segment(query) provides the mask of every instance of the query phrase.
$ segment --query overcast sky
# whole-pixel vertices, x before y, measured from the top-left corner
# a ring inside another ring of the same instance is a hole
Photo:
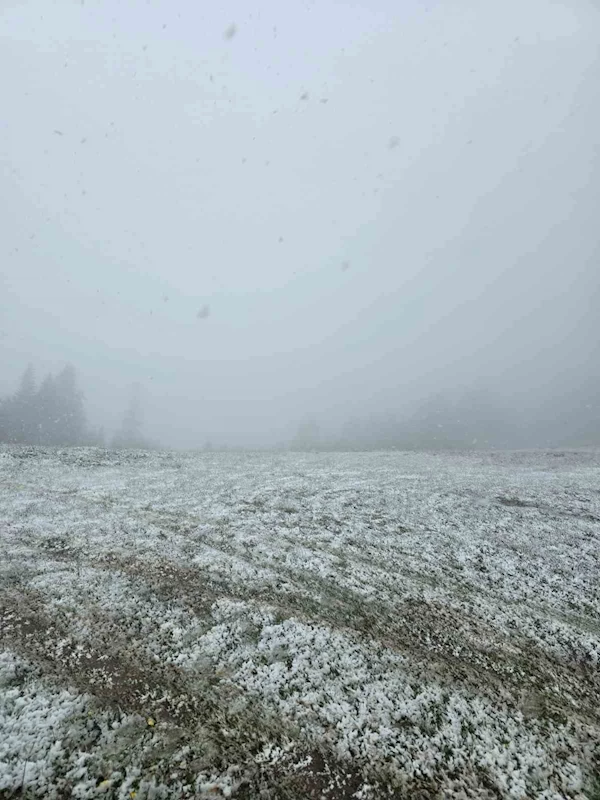
[[[560,390],[566,380],[579,381],[600,362],[596,308],[600,302],[600,5],[584,0],[519,0],[458,2],[427,0],[322,0],[318,2],[117,0],[0,2],[0,150],[2,223],[0,273],[0,392],[12,390],[28,361],[40,375],[71,360],[80,372],[92,421],[115,427],[133,380],[144,386],[147,431],[171,446],[199,445],[208,437],[220,442],[269,443],[284,439],[307,412],[332,425],[356,414],[401,407],[434,390],[474,382],[499,387],[517,403]]]

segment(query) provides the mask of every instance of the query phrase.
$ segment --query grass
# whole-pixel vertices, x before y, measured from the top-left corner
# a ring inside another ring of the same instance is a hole
[[[224,454],[116,453],[92,449],[1,448],[0,452],[0,685],[0,795],[90,798],[262,797],[266,798],[497,797],[597,798],[600,731],[600,493],[600,456],[588,453],[470,454]]]

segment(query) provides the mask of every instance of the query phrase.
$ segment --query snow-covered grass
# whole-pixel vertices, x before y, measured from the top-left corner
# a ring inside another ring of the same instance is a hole
[[[182,454],[10,447],[0,450],[0,796],[61,798],[312,797],[600,798],[600,452],[428,454]]]

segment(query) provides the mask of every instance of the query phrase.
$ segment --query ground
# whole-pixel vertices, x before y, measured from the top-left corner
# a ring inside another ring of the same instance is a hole
[[[205,454],[4,447],[0,452],[0,797],[175,798],[600,798],[600,452],[587,451],[529,453]]]

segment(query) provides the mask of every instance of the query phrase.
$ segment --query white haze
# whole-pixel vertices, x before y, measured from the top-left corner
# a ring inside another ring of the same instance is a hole
[[[143,385],[147,434],[170,446],[199,446],[208,438],[227,444],[268,445],[286,440],[307,414],[333,432],[350,417],[411,408],[434,391],[473,385],[491,387],[507,405],[548,408],[598,376],[600,341],[596,312],[600,299],[600,157],[600,16],[598,4],[582,0],[471,2],[321,0],[317,3],[86,0],[82,2],[0,2],[0,73],[3,77],[0,147],[2,221],[0,273],[0,395],[13,391],[26,364],[32,362],[38,378],[70,361],[79,369],[91,422],[116,428],[133,381]]]

